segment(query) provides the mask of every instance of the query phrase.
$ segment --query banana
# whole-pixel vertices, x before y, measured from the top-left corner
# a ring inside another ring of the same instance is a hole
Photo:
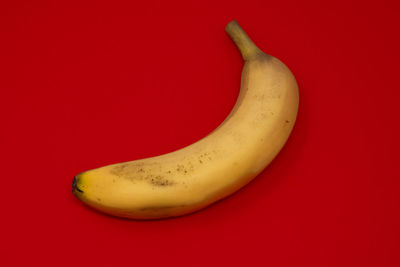
[[[73,194],[86,204],[102,212],[115,216],[136,219],[155,219],[179,216],[199,210],[233,193],[248,183],[255,177],[271,162],[281,149],[290,135],[297,116],[299,97],[297,83],[291,71],[278,59],[262,52],[250,39],[235,20],[226,25],[226,31],[240,51],[245,62],[242,72],[240,92],[236,104],[226,119],[212,132],[204,138],[182,149],[162,155],[128,162],[109,165],[81,173],[73,178]]]

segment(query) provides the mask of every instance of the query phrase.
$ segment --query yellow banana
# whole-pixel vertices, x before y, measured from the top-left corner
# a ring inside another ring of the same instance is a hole
[[[236,21],[231,21],[225,29],[239,49],[245,62],[242,72],[241,88],[236,104],[231,112],[221,125],[206,137],[182,149],[163,155],[122,163],[110,165],[84,172],[76,176],[73,181],[73,192],[76,197],[97,210],[116,216],[138,219],[152,219],[178,216],[190,213],[202,208],[233,193],[248,183],[268,165],[278,153],[288,138],[296,119],[299,99],[297,82],[289,69],[279,60],[262,52],[249,38]]]

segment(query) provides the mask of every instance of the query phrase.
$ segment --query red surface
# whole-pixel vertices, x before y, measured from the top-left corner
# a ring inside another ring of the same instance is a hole
[[[1,175],[0,266],[59,266],[63,263],[69,266],[167,266],[400,266],[400,178],[398,166],[400,144],[399,113],[399,1],[246,1],[151,1],[147,2],[121,1],[4,1],[0,2],[0,57]],[[82,171],[107,164],[165,153],[185,146],[201,138],[214,129],[230,111],[238,94],[242,59],[224,30],[225,24],[235,17],[263,51],[282,59],[292,70],[300,85],[301,103],[298,120],[289,142],[273,163],[249,185],[231,197],[198,213],[175,219],[143,222],[117,219],[93,212],[71,195],[71,177]]]

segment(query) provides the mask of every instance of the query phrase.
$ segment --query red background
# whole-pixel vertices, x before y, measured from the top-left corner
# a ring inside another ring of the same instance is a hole
[[[70,266],[153,266],[400,266],[400,243],[399,122],[399,1],[145,1],[10,1],[0,3],[0,18],[1,214],[0,266],[58,266],[63,263]],[[154,221],[132,221],[107,217],[86,207],[71,195],[71,177],[82,171],[107,164],[147,157],[179,149],[203,137],[220,124],[233,106],[238,94],[242,61],[238,52],[224,30],[225,24],[236,18],[262,50],[279,58],[289,66],[298,80],[301,98],[298,121],[288,143],[273,163],[250,184],[229,198],[192,215],[174,219]]]

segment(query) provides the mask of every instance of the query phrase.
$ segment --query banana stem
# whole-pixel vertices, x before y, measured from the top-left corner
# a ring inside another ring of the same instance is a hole
[[[240,51],[244,60],[248,60],[253,58],[257,56],[263,52],[256,46],[237,22],[238,21],[234,20],[227,24],[227,25],[225,29],[228,35],[229,35]]]

